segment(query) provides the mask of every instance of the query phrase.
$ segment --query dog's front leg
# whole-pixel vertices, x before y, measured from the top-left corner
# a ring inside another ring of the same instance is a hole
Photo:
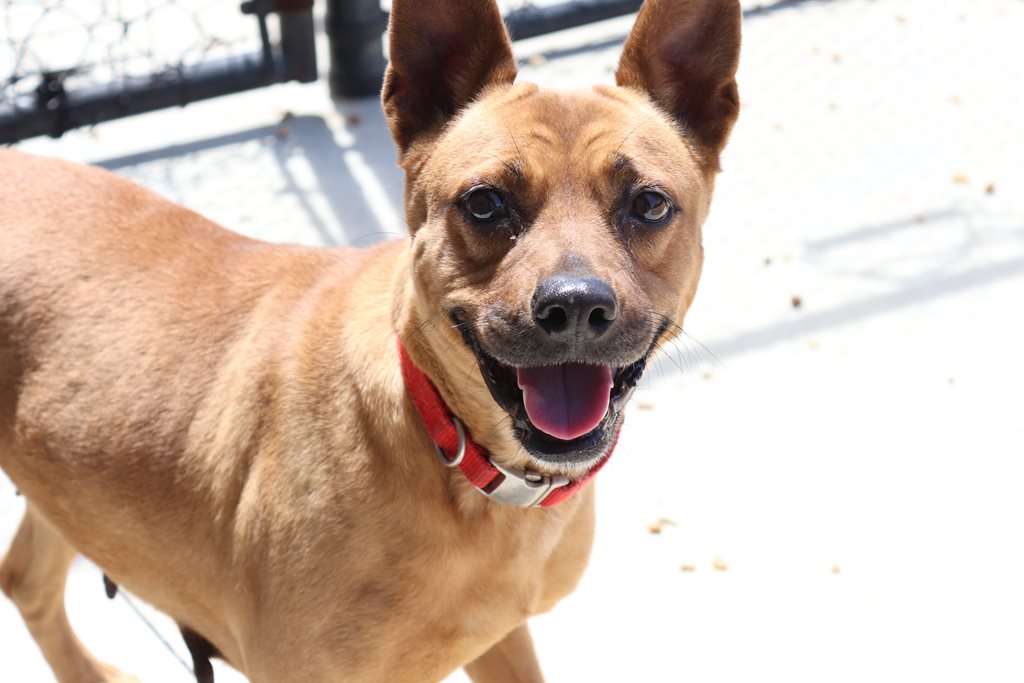
[[[65,583],[70,566],[77,553],[43,517],[29,504],[19,529],[7,554],[0,563],[0,588],[17,606],[28,628],[60,683],[138,683],[137,679],[122,673],[113,667],[98,661],[86,650],[72,631],[64,606]]]
[[[466,672],[474,683],[543,683],[544,679],[535,654],[531,637],[526,623],[524,623],[512,631],[477,659],[464,667]]]

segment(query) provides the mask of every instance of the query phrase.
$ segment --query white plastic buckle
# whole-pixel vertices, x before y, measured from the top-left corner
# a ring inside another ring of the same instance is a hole
[[[569,484],[569,479],[563,476],[549,476],[518,469],[506,468],[492,460],[489,462],[505,476],[499,485],[489,492],[481,490],[484,495],[497,502],[518,506],[524,508],[531,508],[540,506],[553,490]]]

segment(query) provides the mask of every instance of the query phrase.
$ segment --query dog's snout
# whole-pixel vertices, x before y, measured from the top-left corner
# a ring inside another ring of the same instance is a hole
[[[557,337],[586,339],[599,337],[610,327],[617,315],[617,305],[615,293],[608,283],[596,277],[576,277],[557,275],[546,279],[537,287],[533,299],[533,316],[537,325],[551,336]]]

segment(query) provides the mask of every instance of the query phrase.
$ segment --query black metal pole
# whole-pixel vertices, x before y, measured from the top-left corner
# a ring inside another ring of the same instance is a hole
[[[636,12],[643,3],[643,0],[578,0],[545,6],[527,6],[511,12],[504,18],[512,39],[525,39],[624,15]]]
[[[290,3],[298,6],[292,8],[281,2],[278,8],[281,46],[281,50],[288,78],[304,83],[316,81],[318,76],[315,45],[315,33],[312,9],[312,0],[307,3]]]
[[[387,14],[380,8],[380,0],[328,0],[325,27],[329,39],[331,60],[329,73],[330,93],[336,98],[374,95],[379,92],[385,67],[382,38],[387,26]]]
[[[223,95],[239,92],[287,80],[285,73],[268,70],[261,54],[228,58],[146,77],[132,77],[120,81],[66,91],[58,84],[47,97],[21,107],[16,103],[0,104],[0,144],[6,144],[30,137],[41,135],[59,136],[68,130],[128,116],[186,104]]]

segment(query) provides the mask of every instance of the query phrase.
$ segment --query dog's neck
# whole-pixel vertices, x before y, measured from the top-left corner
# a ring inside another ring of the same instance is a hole
[[[413,362],[422,370],[434,385],[451,412],[458,417],[471,432],[478,443],[489,452],[496,461],[507,467],[523,468],[529,463],[527,458],[507,427],[509,418],[494,401],[484,382],[472,353],[466,348],[448,320],[439,312],[428,312],[426,303],[417,288],[411,273],[411,250],[406,250],[401,257],[392,285],[392,320],[395,333],[401,341]]]

